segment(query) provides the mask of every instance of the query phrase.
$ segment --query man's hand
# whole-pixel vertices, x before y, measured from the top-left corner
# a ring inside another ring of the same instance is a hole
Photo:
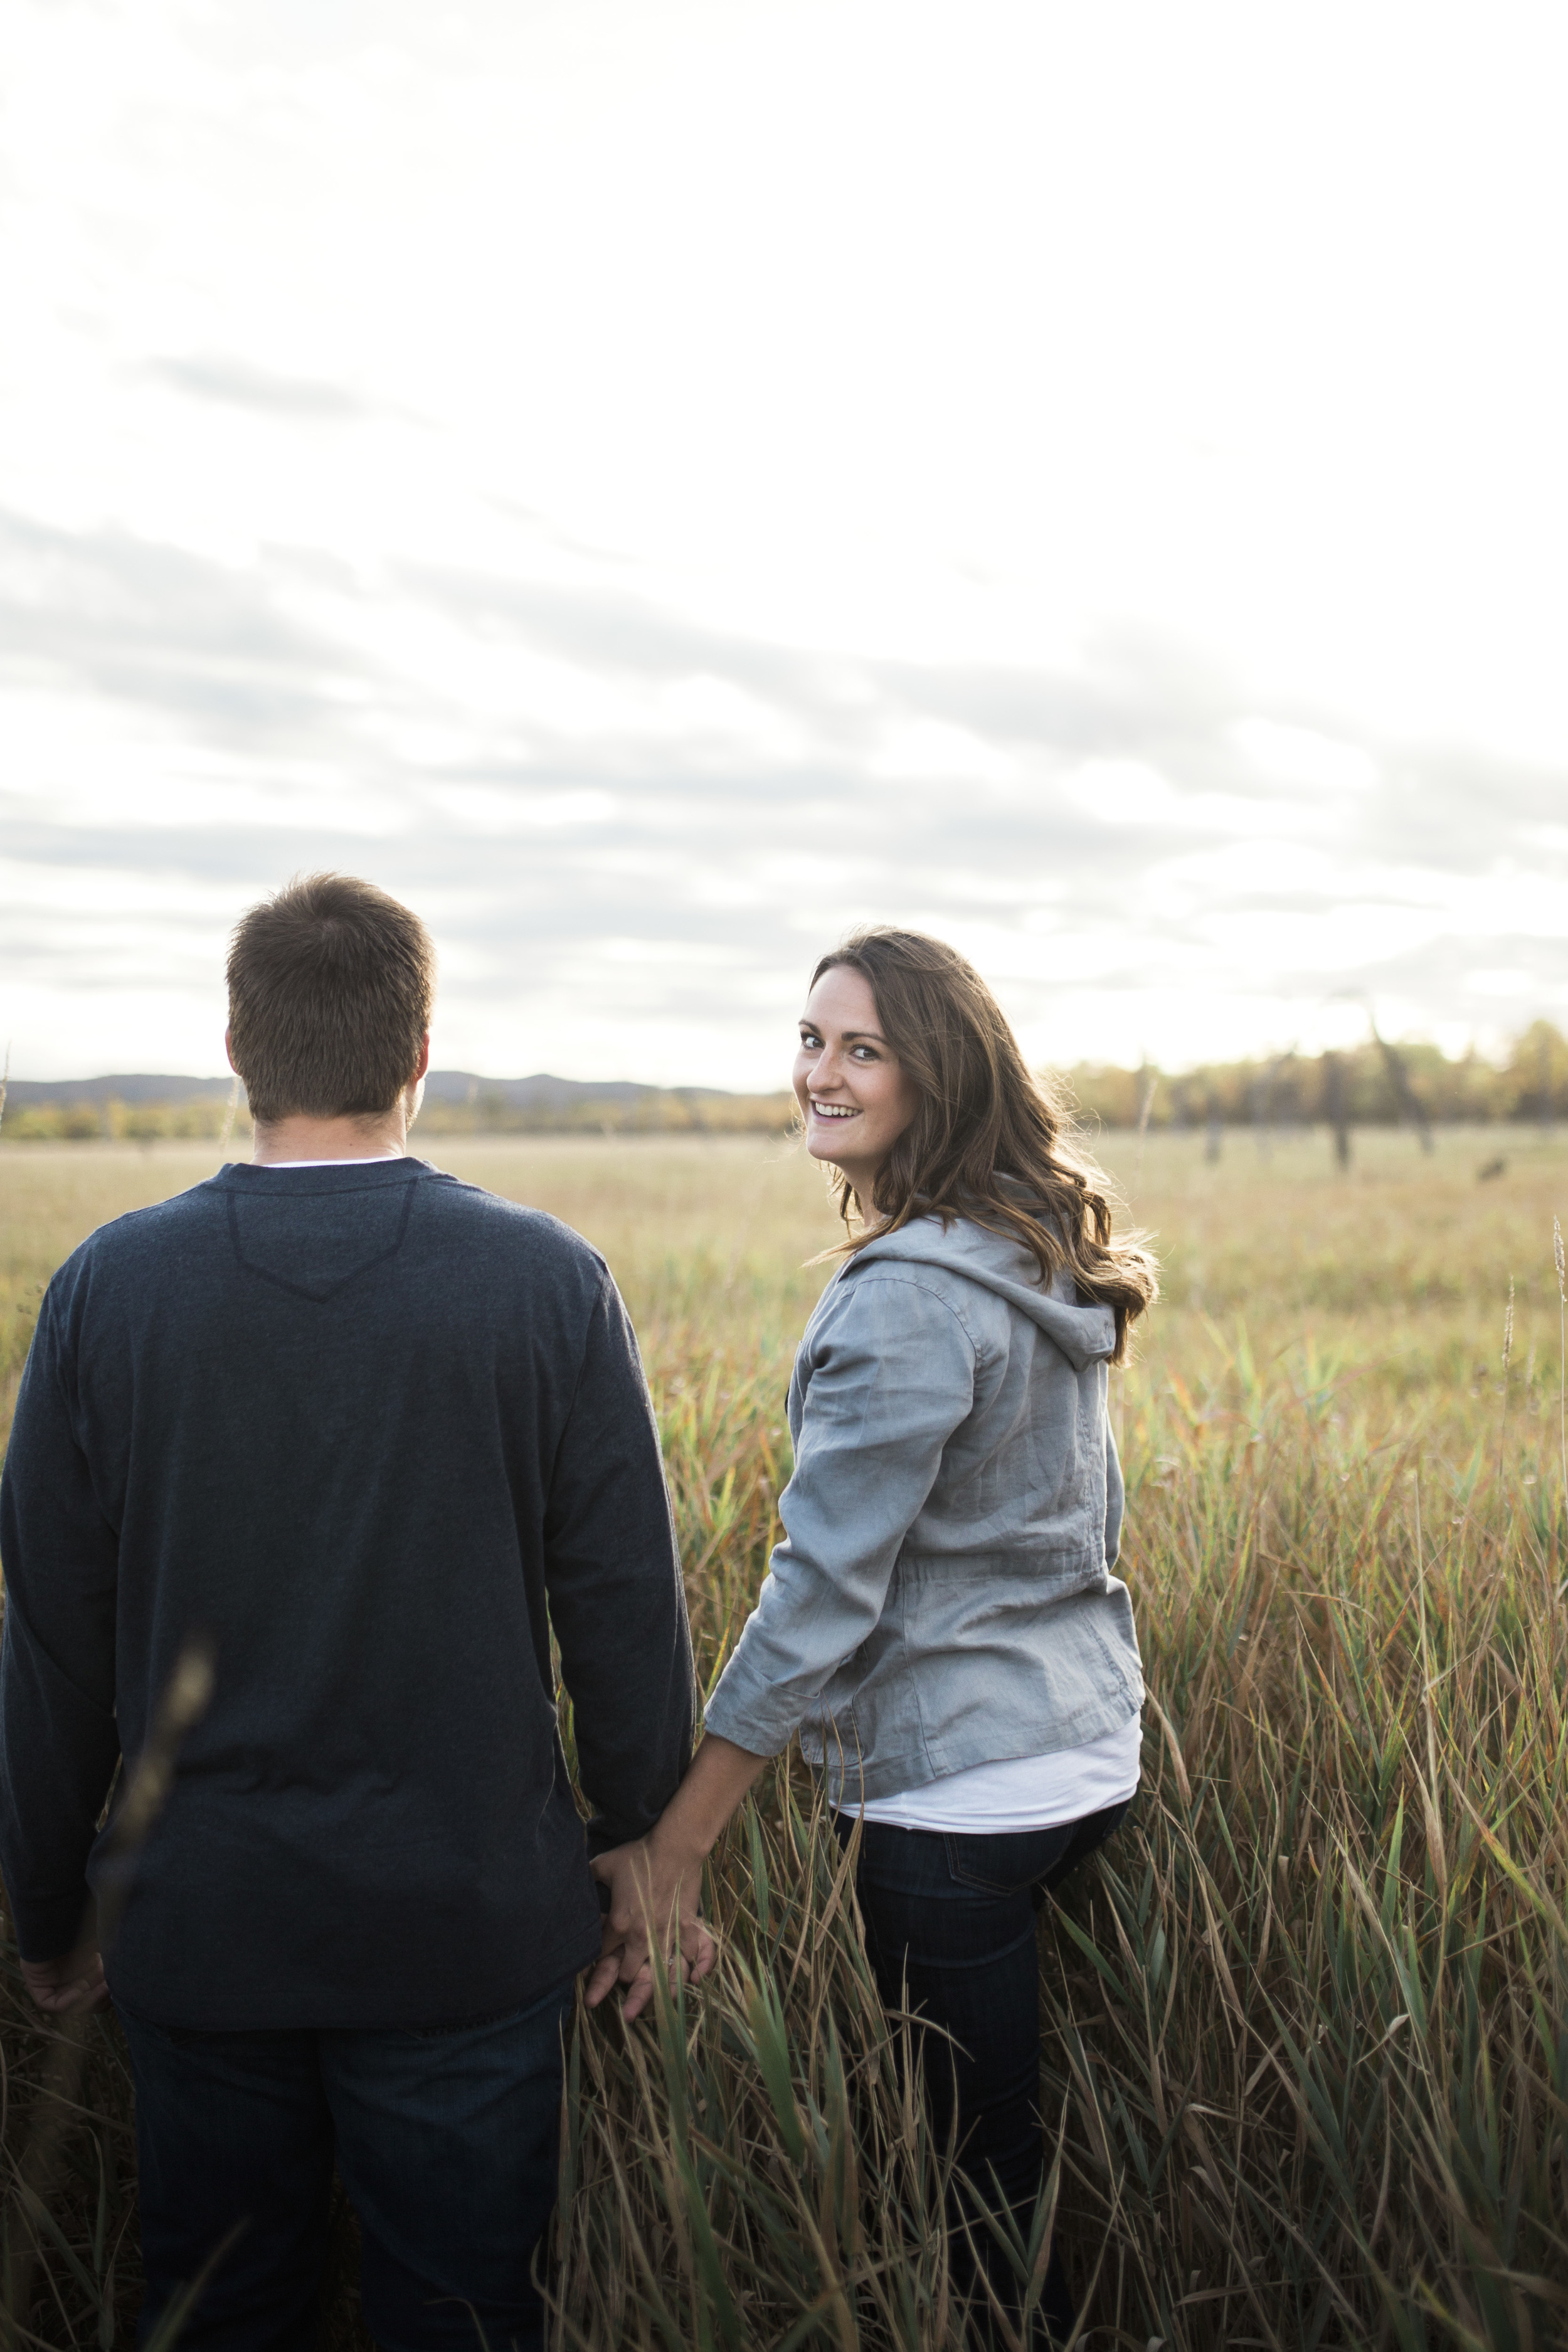
[[[612,1891],[599,1958],[591,1972],[586,1995],[589,2006],[596,2006],[618,1980],[627,1988],[624,2012],[629,2020],[640,2014],[653,1997],[654,1980],[650,1954],[656,1938],[689,1981],[699,1981],[711,1970],[718,1952],[715,1939],[697,1916],[702,1863],[724,1825],[767,1761],[711,1732],[704,1738],[670,1805],[646,1838],[607,1852],[592,1862],[593,1874]]]
[[[623,2012],[629,2021],[638,2016],[652,2000],[655,1983],[652,1953],[657,1943],[664,1949],[672,1971],[680,1970],[688,1981],[698,1982],[710,1972],[717,1956],[717,1942],[698,1916],[702,1855],[659,1835],[663,1822],[647,1838],[611,1850],[591,1861],[593,1874],[610,1889],[610,1907],[604,1925],[601,1954],[589,1977],[585,2000],[595,2007],[619,1981],[626,1988]]]
[[[100,1956],[96,1948],[89,1945],[47,1961],[21,1961],[22,1977],[37,2006],[53,2015],[98,2011],[107,2007],[110,1999]]]

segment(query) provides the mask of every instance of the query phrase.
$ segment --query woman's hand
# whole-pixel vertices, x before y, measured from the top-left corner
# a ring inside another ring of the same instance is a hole
[[[101,1958],[95,1947],[88,1947],[44,1962],[21,1961],[23,1981],[37,2007],[52,2015],[95,2011],[109,2005],[110,1996]]]
[[[585,2000],[595,2007],[618,1981],[626,1987],[624,2015],[634,2020],[648,2005],[654,1992],[653,1948],[661,1940],[673,1973],[678,1969],[688,1981],[698,1982],[710,1972],[717,1956],[716,1940],[699,1916],[702,1854],[679,1853],[670,1840],[661,1845],[658,1828],[649,1837],[606,1852],[590,1863],[595,1876],[610,1889],[610,1907],[604,1925],[601,1954],[589,1977]]]
[[[717,1957],[717,1941],[699,1917],[701,1867],[709,1851],[767,1760],[713,1733],[703,1739],[671,1803],[647,1838],[606,1852],[590,1863],[595,1876],[612,1892],[600,1957],[590,1975],[585,2000],[595,2007],[618,1981],[626,1987],[624,2009],[628,2020],[640,2014],[653,1998],[654,1982],[651,1952],[658,1936],[673,1969],[679,1966],[690,1982],[709,1975]]]

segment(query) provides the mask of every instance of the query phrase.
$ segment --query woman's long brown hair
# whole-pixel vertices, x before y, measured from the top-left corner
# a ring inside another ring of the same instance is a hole
[[[872,990],[886,1043],[919,1091],[920,1108],[878,1173],[871,1203],[880,1234],[931,1214],[946,1223],[962,1216],[1018,1242],[1035,1256],[1045,1284],[1065,1267],[1081,1296],[1113,1308],[1116,1335],[1113,1362],[1124,1360],[1128,1327],[1157,1297],[1156,1264],[1137,1237],[1113,1238],[1111,1213],[1096,1171],[1069,1148],[1068,1113],[1026,1064],[1007,1021],[984,982],[953,948],[921,933],[877,927],[858,931],[817,963],[812,985],[829,969],[846,964],[861,973]],[[853,1186],[838,1173],[837,1204],[847,1228],[858,1203]],[[869,1232],[852,1233],[843,1248],[852,1254],[874,1237]]]

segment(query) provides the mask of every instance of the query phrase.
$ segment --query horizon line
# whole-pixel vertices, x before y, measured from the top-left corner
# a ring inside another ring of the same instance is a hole
[[[473,1086],[513,1087],[543,1084],[574,1087],[629,1087],[669,1095],[694,1094],[739,1098],[773,1097],[793,1092],[788,1083],[767,1087],[719,1088],[692,1080],[667,1081],[630,1077],[582,1078],[543,1069],[509,1076],[453,1066],[429,1069],[427,1080],[461,1080]],[[1038,1066],[1066,1074],[1077,1071],[1111,1073],[1179,1080],[1205,1071],[1321,1059],[1324,1053],[1355,1054],[1378,1045],[1375,1036],[1348,1045],[1325,1047],[1304,1053],[1297,1046],[1200,1060],[1171,1069],[1146,1058],[1137,1063],[1079,1056],[1076,1061],[1056,1060]],[[111,1069],[59,1077],[28,1077],[7,1069],[4,1082],[12,1089],[38,1087],[101,1087],[119,1081],[229,1087],[236,1074],[184,1070]],[[1393,1041],[1401,1047],[1433,1051],[1450,1065],[1477,1057],[1500,1071],[1507,1063],[1482,1053],[1473,1042],[1460,1053],[1451,1054],[1430,1038],[1405,1034]],[[1509,1038],[1508,1046],[1516,1049],[1533,1031],[1543,1028],[1568,1043],[1568,1035],[1548,1015],[1538,1015]]]

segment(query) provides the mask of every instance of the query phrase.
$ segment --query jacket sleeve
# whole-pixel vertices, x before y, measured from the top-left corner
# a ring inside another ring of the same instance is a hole
[[[1115,1567],[1118,1561],[1124,1517],[1125,1495],[1124,1482],[1108,1402],[1106,1416],[1106,1507],[1104,1538],[1105,1562],[1108,1570]]]
[[[72,1948],[83,1927],[89,1901],[84,1869],[121,1750],[114,1709],[118,1535],[99,1508],[85,1455],[77,1441],[68,1372],[53,1289],[46,1297],[22,1381],[0,1490],[0,1557],[6,1586],[4,1635],[0,1649],[0,1864],[23,1958],[54,1959]]]
[[[655,1823],[679,1783],[690,1756],[696,1709],[695,1678],[677,1543],[652,1407],[629,1318],[607,1273],[589,1319],[585,1349],[567,1423],[555,1458],[545,1521],[545,1579],[550,1612],[573,1711],[581,1780],[594,1810],[587,1835],[592,1852],[640,1836]]]
[[[706,1727],[756,1755],[780,1753],[832,1676],[873,1630],[881,1616],[899,1549],[932,1489],[947,1441],[973,1408],[976,1350],[959,1312],[916,1277],[879,1268],[844,1280],[839,1297],[826,1306],[816,1334],[794,1475],[779,1502],[786,1537],[775,1549],[757,1601],[706,1710]]]

